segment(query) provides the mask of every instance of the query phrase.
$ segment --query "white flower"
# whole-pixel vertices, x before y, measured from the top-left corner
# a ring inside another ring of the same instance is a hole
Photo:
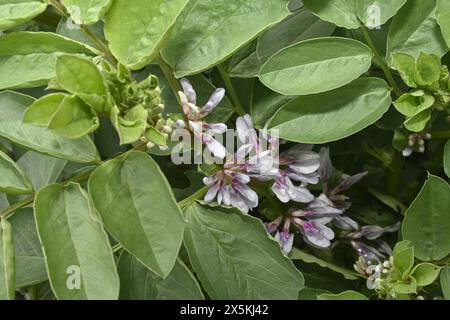
[[[252,209],[258,206],[258,194],[249,188],[247,184],[250,182],[250,177],[242,173],[236,172],[229,170],[223,170],[218,172],[213,176],[204,178],[204,183],[209,186],[209,190],[204,198],[205,202],[210,202],[217,198],[217,203],[226,205],[227,206],[233,206],[245,213],[247,213]]]
[[[307,221],[298,218],[294,218],[293,223],[298,226],[303,235],[305,241],[311,245],[320,248],[327,248],[331,246],[331,242],[335,236],[334,231],[328,227],[326,225],[332,221],[332,218],[324,218]]]
[[[188,126],[194,134],[196,138],[201,140],[215,157],[222,159],[226,157],[226,149],[221,143],[214,138],[214,134],[222,134],[226,132],[227,127],[224,123],[213,124],[209,124],[202,121],[204,117],[211,113],[218,105],[225,96],[225,89],[217,89],[212,95],[206,104],[201,109],[196,105],[197,101],[197,95],[190,82],[186,79],[181,79],[181,84],[184,92],[178,92],[182,103],[183,111],[187,119]],[[179,120],[176,124],[178,128],[184,128],[186,124],[182,124]]]

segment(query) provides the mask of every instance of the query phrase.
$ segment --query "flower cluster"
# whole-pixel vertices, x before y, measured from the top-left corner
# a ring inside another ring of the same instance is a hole
[[[224,146],[214,138],[214,134],[222,134],[226,132],[227,127],[224,123],[209,124],[204,121],[204,118],[212,112],[219,104],[223,99],[225,95],[225,90],[221,88],[217,89],[203,107],[197,107],[197,95],[192,85],[185,77],[181,82],[183,90],[178,93],[182,104],[183,112],[185,117],[184,121],[180,119],[175,122],[175,128],[180,129],[189,128],[197,139],[203,142],[211,153],[216,157],[222,159],[226,157],[226,150]]]
[[[289,254],[293,247],[295,231],[300,232],[306,243],[317,248],[330,248],[336,236],[332,227],[342,230],[343,238],[352,244],[359,254],[371,254],[379,258],[390,255],[391,249],[384,241],[377,240],[383,233],[398,231],[398,225],[390,227],[367,226],[360,228],[359,224],[344,213],[351,207],[350,199],[344,193],[368,173],[364,172],[351,176],[343,175],[339,184],[331,189],[330,180],[334,173],[328,148],[322,148],[319,153],[314,152],[311,145],[299,145],[280,153],[280,140],[271,132],[270,134],[263,130],[258,133],[254,126],[250,115],[241,116],[236,121],[236,131],[240,145],[234,154],[227,153],[225,148],[210,133],[224,133],[226,129],[225,124],[207,124],[201,121],[205,115],[209,114],[225,95],[224,89],[218,89],[203,108],[197,108],[195,91],[187,80],[182,80],[183,91],[180,95],[186,120],[181,122],[180,127],[187,123],[190,129],[207,147],[217,158],[226,158],[221,169],[210,176],[203,178],[208,190],[203,200],[208,203],[215,200],[219,205],[232,206],[246,214],[258,207],[260,200],[258,194],[254,189],[261,183],[272,192],[268,195],[284,204],[291,204],[286,212],[278,212],[278,218],[266,224],[267,230],[279,243],[285,253]],[[316,185],[322,182],[322,192],[317,197],[308,189],[308,185]],[[379,249],[367,246],[359,240],[376,240]]]

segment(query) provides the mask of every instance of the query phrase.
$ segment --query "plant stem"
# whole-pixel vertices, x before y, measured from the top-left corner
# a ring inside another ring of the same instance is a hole
[[[18,210],[27,206],[34,202],[35,196],[31,196],[31,197],[24,199],[12,205],[4,210],[0,213],[0,218],[8,219],[11,216]]]
[[[226,88],[231,98],[235,108],[236,113],[237,113],[242,116],[246,114],[246,112],[241,103],[236,92],[233,84],[223,64],[219,64],[217,67],[218,70],[225,83]]]
[[[446,139],[450,138],[450,131],[435,131],[430,133],[433,140],[434,139]]]
[[[177,203],[182,210],[184,209],[193,203],[197,200],[201,199],[207,192],[209,187],[205,186],[190,196],[183,200]]]
[[[80,25],[80,28],[84,33],[97,47],[103,54],[106,59],[115,66],[117,65],[117,61],[109,49],[107,45],[103,43],[103,41],[92,32],[88,26],[84,25]],[[49,3],[64,17],[68,19],[70,18],[70,14],[69,14],[64,6],[57,0],[49,0]]]
[[[372,50],[374,54],[374,59],[378,64],[380,66],[386,77],[396,96],[399,97],[403,94],[402,90],[400,88],[394,78],[390,69],[386,63],[385,59],[382,57],[375,45],[371,37],[367,28],[368,27],[362,26],[361,29],[366,41]]]
[[[165,62],[161,55],[159,55],[157,59],[157,62],[161,70],[168,81],[171,88],[177,100],[181,107],[181,100],[178,94],[179,91],[182,91],[182,88],[178,80],[175,78],[174,73],[170,66]]]

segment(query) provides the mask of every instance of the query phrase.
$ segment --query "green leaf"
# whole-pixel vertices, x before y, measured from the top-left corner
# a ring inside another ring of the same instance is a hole
[[[450,239],[447,235],[447,232],[450,228],[450,188],[447,182],[436,176],[430,175],[428,179],[417,197],[406,212],[406,216],[402,228],[403,238],[412,242],[415,250],[415,256],[422,261],[436,261],[445,258],[450,252]]]
[[[0,210],[1,210],[5,209],[9,207],[9,202],[5,193],[0,193]]]
[[[116,106],[113,107],[110,115],[112,124],[116,129],[119,135],[121,145],[128,144],[135,142],[141,138],[144,134],[147,122],[148,112],[145,108],[140,105],[138,105],[133,108],[129,110],[125,117],[121,117],[119,108]]]
[[[67,18],[62,18],[57,26],[56,33],[67,38],[69,38],[78,42],[83,43],[94,48],[96,47],[95,42],[90,38],[79,28],[74,27],[72,20]],[[89,26],[91,33],[95,35],[99,39],[105,42],[104,35],[104,25],[103,21],[96,22],[96,24]]]
[[[14,143],[37,152],[59,158],[81,163],[90,163],[98,161],[98,156],[96,148],[89,138],[74,140],[63,138],[46,129],[27,124],[22,122],[24,112],[27,106],[33,103],[34,99],[28,96],[23,95],[13,92],[8,91],[0,93],[0,136],[6,138]]]
[[[99,21],[105,14],[108,10],[113,0],[64,0],[64,5],[70,13],[71,18],[75,23],[80,24],[88,25],[93,24]]]
[[[258,76],[261,67],[261,63],[256,52],[256,43],[255,41],[249,44],[248,44],[234,54],[230,60],[228,68],[229,75],[234,78],[254,78]]]
[[[237,299],[251,300],[278,299],[297,299],[299,291],[303,288],[304,281],[301,273],[294,268],[291,261],[283,255],[278,244],[270,238],[260,220],[233,210],[216,207],[211,207],[195,204],[186,209],[185,213],[188,223],[184,238],[184,242],[192,264],[202,284],[212,299],[230,300]]]
[[[66,94],[62,93],[54,93],[42,97],[34,101],[26,110],[23,117],[23,122],[32,124],[36,126],[48,127],[53,116],[57,111],[63,101],[67,96]]]
[[[259,81],[255,81],[251,103],[250,107],[252,119],[256,127],[263,128],[266,124],[279,109],[284,105],[295,97],[281,95],[269,89],[265,86]]]
[[[177,18],[189,0],[170,0],[172,1],[161,0],[143,1],[145,0],[133,1],[132,5],[128,0],[115,0],[112,5],[108,14],[105,25],[105,35],[108,41],[111,50],[118,60],[132,70],[137,70],[142,68],[148,64],[156,55],[163,44]],[[185,52],[186,48],[181,44],[182,50],[176,50],[179,52]],[[125,18],[126,23],[123,23]]]
[[[443,160],[444,165],[444,169],[448,177],[450,177],[450,139],[446,144],[444,152],[444,162]]]
[[[430,86],[439,80],[441,75],[441,63],[439,57],[433,55],[429,55],[422,52],[420,52],[417,62],[417,74],[416,79],[419,86]]]
[[[436,13],[436,17],[437,21],[440,26],[443,36],[446,42],[448,47],[450,47],[450,1],[448,0],[437,0]]]
[[[81,300],[87,299],[104,300],[110,300],[117,299],[119,294],[119,280],[107,234],[103,229],[100,221],[89,199],[88,194],[77,184],[71,183],[66,186],[54,184],[46,187],[38,192],[34,205],[36,223],[39,236],[44,251],[49,278],[54,293],[59,299],[68,300],[72,299]]]
[[[419,1],[409,0],[394,18],[390,26],[388,38],[388,58],[395,53],[405,53],[417,58],[421,52],[429,53],[441,57],[445,54],[448,50],[435,17],[436,0]]]
[[[41,283],[48,279],[44,256],[40,242],[37,233],[34,216],[32,208],[26,208],[18,211],[7,220],[11,223],[14,236],[15,257],[16,269],[16,279],[15,284],[16,288],[21,288]]]
[[[13,236],[12,229],[11,225],[6,219],[0,218],[0,286],[0,300],[15,300],[15,256]]]
[[[398,293],[403,294],[412,294],[417,292],[417,285],[416,280],[412,277],[408,277],[407,279],[402,281],[398,281],[392,284],[392,288]]]
[[[291,15],[259,37],[258,39],[256,51],[258,57],[261,62],[266,62],[269,58],[282,49],[302,41],[315,38],[331,36],[335,29],[334,25],[320,19],[309,11],[302,8],[298,13]]]
[[[105,106],[108,93],[108,90],[103,77],[94,63],[90,60],[77,56],[63,55],[65,56],[58,57],[56,67],[57,81],[59,86],[70,93],[77,95],[98,112],[105,112],[109,111],[107,106]]]
[[[313,0],[304,0],[304,5],[310,10],[317,15],[323,20],[336,24],[337,26],[342,27],[349,29],[355,29],[360,28],[361,24],[356,14],[356,6],[357,0],[319,0],[321,1]]]
[[[291,46],[280,51],[270,58],[263,66],[260,73],[260,78],[263,83],[271,89],[279,93],[286,95],[302,95],[325,92],[344,86],[357,78],[370,68],[372,59],[372,51],[365,45],[358,41],[345,38],[331,37],[307,40]]]
[[[389,88],[383,80],[376,78],[361,78],[341,88],[325,93],[300,97],[288,103],[277,112],[270,123],[269,128],[278,131],[279,136],[284,139],[301,143],[320,144],[338,140],[352,135],[356,133],[379,120],[388,109],[392,102]]]
[[[67,162],[67,161],[29,151],[24,154],[17,162],[17,164],[23,171],[29,179],[34,187],[35,190],[39,190],[43,187],[49,184],[56,182]]]
[[[408,0],[356,0],[357,4],[357,14],[361,22],[368,27],[373,28],[379,27],[384,24],[398,12]]]
[[[118,264],[118,270],[121,280],[120,300],[204,300],[204,298],[199,285],[190,271],[179,259],[169,275],[164,279],[151,272],[134,257],[124,251],[120,257]]]
[[[338,294],[322,294],[318,296],[318,300],[369,300],[367,297],[362,294],[358,292],[349,290]]]
[[[408,117],[412,117],[432,107],[435,101],[434,97],[430,95],[419,96],[408,93],[404,94],[396,101],[394,103],[395,108],[402,114]]]
[[[77,139],[83,137],[96,130],[99,126],[99,118],[92,108],[77,96],[67,96],[62,102],[56,112],[51,119],[48,128],[53,130],[56,133],[64,137],[71,139]]]
[[[0,31],[6,30],[20,25],[32,19],[40,14],[45,11],[47,7],[47,3],[39,0],[0,0]]]
[[[8,155],[1,151],[0,152],[0,192],[15,194],[29,194],[33,192],[33,186],[29,180],[20,168]]]
[[[403,241],[398,243],[397,243],[393,251],[394,267],[401,273],[402,277],[408,275],[410,271],[414,264],[414,247],[410,241]]]
[[[95,205],[101,216],[105,225],[114,238],[151,270],[162,277],[167,277],[174,265],[180,248],[185,225],[182,215],[167,181],[157,165],[149,155],[139,152],[130,152],[117,159],[110,160],[94,171],[89,181],[89,190]]]
[[[441,270],[441,268],[440,267],[430,263],[422,263],[416,266],[415,266],[411,273],[411,276],[415,278],[417,283],[417,286],[426,286],[432,284],[438,277]]]
[[[415,132],[422,132],[425,128],[428,122],[430,121],[432,113],[430,109],[421,112],[409,118],[404,122],[404,126],[410,131]]]
[[[11,88],[25,88],[42,86],[47,84],[51,79],[55,77],[55,67],[57,57],[63,54],[73,54],[96,55],[95,50],[85,45],[61,36],[48,32],[16,32],[14,33],[6,34],[0,37],[0,89]]]
[[[312,263],[331,270],[340,274],[346,279],[351,280],[357,280],[362,277],[357,273],[346,269],[329,262],[321,259],[311,254],[305,252],[298,249],[294,248],[290,256],[291,260],[301,260],[307,263]]]
[[[260,0],[190,0],[175,24],[173,33],[162,52],[163,57],[175,72],[176,77],[179,78],[206,70],[224,61],[240,48],[249,42],[266,29],[288,16],[287,4],[286,0],[266,0],[262,6]]]
[[[440,280],[441,285],[444,296],[446,300],[450,300],[450,267],[446,266],[448,267],[443,268],[441,273]]]
[[[392,64],[399,72],[403,80],[409,87],[414,88],[418,87],[416,80],[417,71],[416,66],[416,62],[414,57],[410,55],[402,53],[393,53],[392,56]]]

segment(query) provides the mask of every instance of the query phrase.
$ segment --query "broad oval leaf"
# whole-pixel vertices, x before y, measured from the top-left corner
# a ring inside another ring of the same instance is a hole
[[[63,89],[73,94],[77,95],[98,112],[104,112],[108,109],[105,105],[108,92],[107,86],[102,75],[93,62],[87,59],[78,56],[68,55],[63,55],[65,56],[58,57],[56,66],[57,82]]]
[[[11,225],[6,219],[0,218],[0,300],[15,300],[15,254],[13,236],[12,229]]]
[[[48,279],[44,256],[40,242],[37,233],[34,216],[32,208],[26,208],[16,212],[15,214],[8,219],[12,226],[12,230],[14,235],[14,239],[16,272],[15,288],[21,288],[41,283]]]
[[[249,300],[280,299],[297,299],[299,291],[303,288],[304,281],[302,275],[282,253],[279,246],[274,240],[270,239],[263,225],[259,220],[247,215],[243,215],[235,210],[205,206],[194,204],[186,209],[185,213],[188,223],[184,238],[184,242],[192,264],[202,284],[212,299],[228,300],[239,299]]]
[[[33,185],[35,190],[38,190],[47,185],[56,182],[65,166],[68,161],[56,158],[47,156],[36,152],[29,151],[24,154],[17,162],[17,164],[23,171],[27,176]]]
[[[53,133],[47,129],[28,124],[22,122],[23,116],[27,106],[31,105],[35,100],[31,97],[10,91],[0,92],[0,136],[9,140],[25,148],[41,153],[59,158],[68,160],[79,163],[91,163],[99,161],[97,151],[94,144],[88,137],[76,140],[64,138]]]
[[[263,83],[271,89],[279,93],[286,95],[303,95],[324,92],[338,88],[347,84],[356,79],[370,68],[372,59],[372,52],[370,48],[358,41],[346,38],[332,37],[327,38],[320,38],[308,40],[293,45],[280,51],[270,58],[263,66],[260,72],[260,78]]]
[[[55,93],[46,95],[36,100],[28,107],[24,113],[23,120],[24,123],[29,123],[38,126],[44,127],[48,127],[53,116],[56,112],[64,100],[68,96],[64,93]]]
[[[363,24],[372,29],[377,28],[384,24],[398,12],[408,0],[356,0],[357,6],[357,15],[359,19]]]
[[[331,36],[335,29],[334,25],[320,19],[309,11],[302,8],[298,13],[291,15],[259,37],[256,50],[258,58],[262,62],[266,61],[277,52],[293,44],[306,40],[319,37],[326,37]]]
[[[66,96],[51,119],[48,128],[52,130],[59,135],[71,139],[77,139],[86,136],[96,130],[99,126],[99,118],[93,109],[77,96]]]
[[[156,55],[163,44],[177,18],[189,0],[160,0],[144,1],[142,0],[130,2],[129,0],[115,0],[109,11],[105,25],[105,34],[112,52],[118,59],[118,60],[131,69],[136,70],[140,69],[147,65]],[[184,52],[187,48],[176,51],[180,52]],[[126,23],[123,23],[125,18]]]
[[[28,194],[33,192],[33,187],[29,180],[20,168],[10,157],[0,150],[0,192],[15,194]]]
[[[356,5],[358,0],[304,0],[304,5],[310,10],[324,20],[335,24],[340,27],[343,27],[349,29],[358,29],[361,25],[356,13],[357,7]]]
[[[71,18],[75,23],[80,24],[88,25],[93,24],[99,21],[105,14],[108,10],[113,0],[64,0],[64,5],[70,13]]]
[[[186,266],[178,259],[169,275],[164,279],[158,276],[149,270],[134,257],[127,252],[123,252],[118,263],[118,270],[121,282],[120,300],[205,300],[200,288],[195,278]]]
[[[288,15],[287,4],[286,0],[265,0],[263,5],[259,0],[191,0],[181,14],[174,26],[174,31],[162,52],[163,57],[175,72],[175,76],[179,78],[206,70],[222,62],[247,43],[253,39],[267,28],[280,21]]]
[[[49,279],[53,290],[58,299],[97,300],[113,300],[118,298],[119,292],[119,280],[107,234],[103,229],[102,225],[91,203],[88,194],[77,184],[71,183],[65,186],[54,184],[46,187],[38,192],[34,205],[36,224],[40,240],[44,250]]]
[[[405,53],[413,56],[417,58],[421,52],[434,54],[440,57],[444,55],[448,50],[447,46],[443,38],[435,17],[436,0],[419,1],[409,0],[394,18],[390,26],[388,38],[388,59],[391,59],[391,55],[397,53]]]
[[[403,238],[410,241],[414,246],[415,256],[422,261],[437,261],[446,257],[450,252],[450,237],[448,237],[448,231],[450,228],[450,187],[447,182],[436,176],[430,175],[419,194],[407,211],[405,217],[402,228]]]
[[[150,156],[144,153],[132,151],[114,160],[109,161],[94,171],[89,181],[89,191],[96,207],[99,212],[106,227],[115,239],[152,271],[162,277],[168,276],[174,266],[181,244],[185,222],[168,183],[158,166]]]
[[[270,129],[278,131],[279,136],[284,139],[301,143],[320,144],[338,140],[352,135],[375,123],[387,112],[392,102],[390,90],[384,80],[377,78],[361,78],[341,88],[325,93],[300,97],[288,103],[275,114],[269,125]]]
[[[51,79],[55,77],[55,67],[57,57],[63,54],[69,54],[96,55],[95,50],[85,45],[53,33],[47,32],[16,32],[14,33],[6,34],[0,37],[0,89],[13,88],[24,88],[35,87],[47,84]]]
[[[0,0],[0,30],[4,30],[12,28],[24,23],[32,19],[40,14],[45,11],[47,7],[47,3],[40,0]]]
[[[444,39],[446,42],[448,47],[450,47],[450,0],[437,0],[436,14],[436,18],[438,23],[440,26]]]

